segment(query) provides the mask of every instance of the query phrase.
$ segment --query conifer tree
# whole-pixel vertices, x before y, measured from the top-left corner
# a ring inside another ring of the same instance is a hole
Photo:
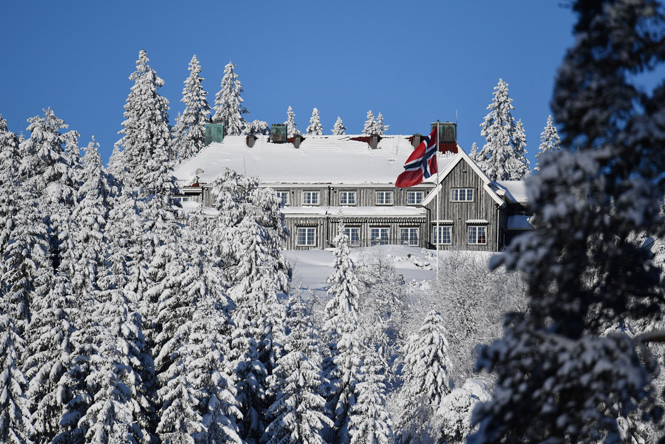
[[[246,123],[242,115],[249,113],[242,103],[244,102],[240,95],[243,91],[242,87],[237,75],[234,71],[235,65],[230,62],[225,66],[224,75],[221,82],[221,89],[217,94],[215,100],[215,114],[212,120],[223,123],[226,135],[241,135]]]
[[[312,113],[312,117],[310,119],[310,124],[307,129],[307,135],[323,135],[323,129],[320,122],[320,117],[318,109],[314,108]]]
[[[284,122],[287,126],[287,138],[291,138],[295,135],[302,134],[298,129],[297,130],[298,126],[295,122],[294,117],[295,119],[295,114],[289,105],[287,112],[288,120]]]
[[[535,155],[538,161],[534,170],[536,171],[540,171],[539,156],[544,153],[557,151],[561,149],[561,142],[558,134],[556,128],[553,123],[553,119],[551,115],[549,115],[544,130],[541,134],[541,142],[538,153]]]
[[[408,441],[426,426],[422,413],[424,406],[426,410],[425,416],[431,418],[438,408],[443,397],[450,393],[451,389],[450,372],[452,368],[452,363],[448,352],[449,345],[446,338],[447,333],[445,328],[443,319],[437,311],[430,311],[418,333],[410,336],[406,345],[403,369],[405,383],[400,397],[402,404],[402,414],[399,423],[401,441]]]
[[[338,116],[333,129],[332,132],[333,135],[345,135],[346,133],[346,129],[347,129],[343,124],[342,119]]]
[[[203,90],[201,83],[204,79],[200,76],[201,70],[197,57],[194,55],[191,60],[189,66],[190,75],[184,83],[183,97],[180,101],[186,105],[182,115],[177,118],[173,130],[178,162],[181,162],[197,154],[205,145],[206,124],[211,109],[206,98],[208,93]]]
[[[18,137],[13,133],[8,130],[7,122],[0,113],[0,186],[4,187],[8,182],[17,180],[21,156],[18,150]]]
[[[639,319],[640,324],[661,316],[664,305],[660,269],[654,266],[647,252],[629,238],[641,231],[652,233],[661,229],[660,203],[665,192],[660,176],[665,169],[663,126],[665,87],[661,84],[648,94],[634,84],[635,74],[646,73],[665,61],[665,16],[659,3],[651,0],[614,0],[596,1],[578,0],[571,5],[577,15],[574,46],[569,49],[557,74],[552,108],[567,147],[580,140],[580,152],[562,150],[540,159],[541,172],[530,181],[530,204],[538,219],[537,229],[511,243],[505,253],[492,261],[491,269],[504,264],[509,269],[520,269],[528,292],[528,310],[521,315],[513,313],[506,318],[504,337],[480,353],[478,366],[498,374],[493,400],[475,408],[473,422],[479,426],[478,432],[469,438],[468,443],[525,442],[620,442],[633,438],[621,436],[619,420],[635,413],[647,422],[663,416],[649,384],[656,364],[648,348],[640,346],[652,338],[663,338],[663,332],[635,336],[620,332],[607,333],[608,327]]]
[[[529,171],[528,162],[524,156],[526,152],[524,148],[526,139],[521,125],[517,125],[510,111],[515,109],[508,95],[508,85],[501,78],[494,91],[492,103],[488,107],[490,113],[485,117],[480,135],[486,138],[486,143],[478,155],[476,160],[480,167],[491,180],[522,180],[527,176]]]
[[[326,427],[333,427],[333,423],[325,414],[325,400],[321,394],[324,379],[321,366],[321,355],[318,343],[318,336],[312,324],[308,310],[299,294],[291,294],[289,298],[288,307],[286,311],[285,329],[290,333],[285,337],[284,354],[277,361],[277,365],[273,373],[268,379],[270,386],[270,394],[275,400],[268,410],[271,420],[266,429],[266,435],[270,438],[266,444],[325,444],[321,431]]]
[[[375,133],[376,129],[376,122],[373,114],[371,110],[369,110],[367,114],[367,119],[364,124],[363,132],[362,133],[366,135],[370,135]]]
[[[389,125],[384,125],[383,122],[383,117],[380,111],[374,123],[374,126],[373,133],[376,134],[383,136],[385,133],[388,129]]]
[[[122,155],[124,169],[120,169],[118,165],[113,164],[114,172],[125,186],[133,190],[140,190],[149,185],[152,178],[147,173],[156,169],[154,165],[156,153],[166,153],[166,163],[173,161],[172,143],[168,117],[169,102],[156,91],[165,83],[148,64],[149,60],[145,50],[141,50],[136,64],[137,70],[130,75],[129,79],[135,82],[127,99],[125,106],[123,129],[118,133],[124,135],[117,144],[123,148]],[[159,161],[165,160],[160,157]]]

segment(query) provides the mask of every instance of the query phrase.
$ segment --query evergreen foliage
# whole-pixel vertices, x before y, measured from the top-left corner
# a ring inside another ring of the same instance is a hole
[[[200,76],[201,67],[195,54],[191,60],[189,66],[190,75],[184,83],[183,97],[180,101],[186,105],[182,115],[176,119],[176,124],[173,129],[175,149],[179,163],[197,154],[205,146],[206,126],[211,109],[206,97],[208,93],[204,91],[201,84],[204,79]]]
[[[320,122],[320,117],[318,109],[314,108],[312,113],[312,117],[310,119],[310,125],[308,126],[306,131],[308,135],[323,135],[323,130],[322,126]]]
[[[243,91],[242,87],[237,75],[234,71],[235,65],[230,62],[225,67],[224,75],[221,82],[221,89],[217,94],[215,100],[215,113],[213,117],[213,121],[223,123],[226,135],[241,135],[246,124],[242,114],[250,114],[242,104],[244,101],[240,95]]]
[[[332,134],[335,135],[345,135],[346,133],[346,129],[347,129],[343,124],[342,119],[338,116],[333,129],[332,130]]]
[[[482,126],[481,135],[486,138],[486,143],[474,159],[479,166],[491,180],[521,180],[529,175],[529,163],[525,156],[526,137],[521,122],[516,123],[510,111],[515,109],[508,94],[508,85],[501,78],[494,91],[492,103],[487,107],[490,111],[485,118]]]
[[[367,114],[367,120],[365,121],[362,134],[369,135],[374,134],[376,130],[376,122],[373,114],[371,110],[369,110]]]
[[[287,112],[288,117],[286,122],[284,122],[287,126],[287,137],[292,138],[293,136],[302,133],[298,130],[298,126],[295,122],[294,117],[295,119],[295,114],[289,105]]]
[[[384,125],[383,122],[383,117],[381,113],[379,111],[379,113],[374,124],[374,128],[372,131],[373,134],[384,135],[385,133],[388,129],[389,125]]]
[[[549,115],[544,130],[541,134],[541,142],[538,153],[536,154],[537,164],[533,171],[540,171],[540,155],[544,153],[548,153],[557,151],[561,149],[561,142],[558,134],[556,128],[553,123],[553,119],[551,115]]]
[[[620,331],[606,334],[609,327],[639,318],[642,323],[661,315],[664,302],[659,269],[650,261],[648,252],[628,240],[632,232],[652,233],[662,225],[659,202],[665,192],[658,177],[665,168],[662,152],[665,87],[661,84],[650,95],[641,91],[630,81],[635,74],[648,71],[665,60],[665,18],[657,2],[649,0],[575,1],[572,6],[578,17],[575,44],[567,53],[556,79],[553,108],[568,147],[579,139],[581,153],[563,151],[540,158],[541,173],[530,180],[529,200],[537,216],[537,230],[518,238],[492,265],[522,270],[528,291],[529,309],[526,314],[508,316],[503,338],[482,352],[478,366],[498,373],[494,399],[478,407],[473,416],[480,429],[468,442],[479,443],[522,440],[529,442],[619,442],[622,438],[618,420],[636,413],[646,421],[662,416],[662,410],[655,406],[649,382],[656,362],[638,338]]]

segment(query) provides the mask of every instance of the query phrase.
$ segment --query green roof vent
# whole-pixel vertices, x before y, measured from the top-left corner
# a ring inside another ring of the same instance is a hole
[[[207,146],[214,142],[222,142],[224,137],[224,125],[221,123],[206,123],[206,131],[205,146]]]

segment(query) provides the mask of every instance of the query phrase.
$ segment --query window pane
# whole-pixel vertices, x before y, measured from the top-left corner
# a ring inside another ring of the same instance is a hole
[[[453,201],[457,201],[458,199],[458,191],[460,190],[454,189],[452,190],[451,191],[452,195],[451,197]]]
[[[356,203],[356,193],[354,192],[349,192],[348,194],[348,198],[347,198],[349,206],[350,205],[355,205]]]
[[[467,189],[467,201],[473,201],[473,189]]]
[[[442,229],[442,244],[451,244],[451,227],[441,227]]]
[[[477,238],[476,227],[468,227],[468,242],[469,244],[473,244],[477,243]]]
[[[478,227],[478,243],[481,244],[485,244],[486,242],[486,227]]]

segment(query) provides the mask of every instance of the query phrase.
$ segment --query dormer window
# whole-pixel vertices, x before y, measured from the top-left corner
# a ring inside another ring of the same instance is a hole
[[[320,203],[319,197],[320,193],[317,191],[303,191],[303,205],[319,205]]]
[[[356,205],[356,191],[340,191],[339,194],[339,204],[342,205]]]

